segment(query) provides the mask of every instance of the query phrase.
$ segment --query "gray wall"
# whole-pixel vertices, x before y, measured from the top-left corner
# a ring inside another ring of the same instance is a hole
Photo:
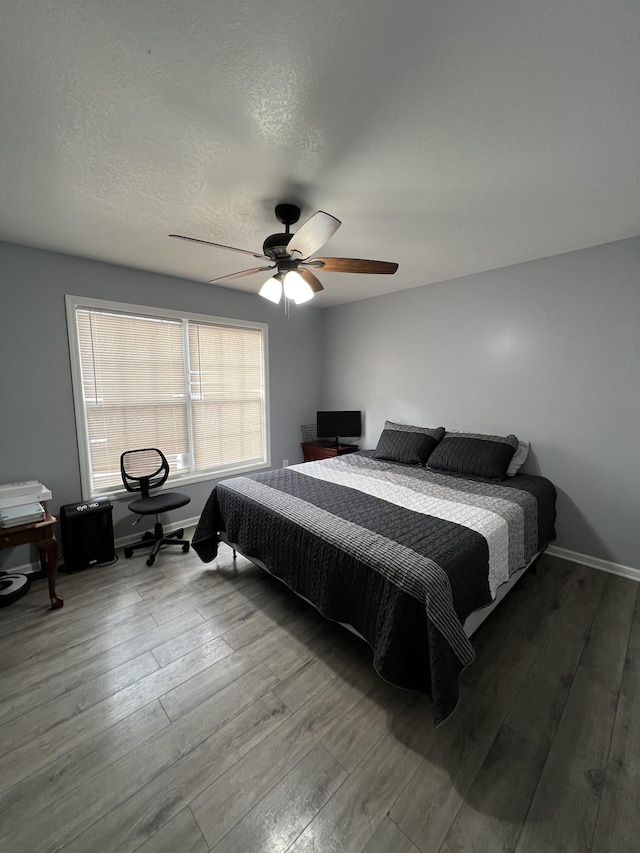
[[[288,321],[280,310],[253,295],[8,244],[0,242],[0,482],[36,477],[54,491],[53,507],[77,500],[81,494],[63,294],[70,293],[269,323],[272,450],[272,464],[301,461],[299,425],[313,420],[317,408],[361,408],[365,418],[364,446],[375,446],[385,418],[485,432],[514,432],[534,445],[526,470],[550,477],[559,491],[558,546],[627,566],[640,567],[640,454],[637,437],[640,427],[640,237],[326,310],[298,306]],[[170,518],[198,516],[212,485],[211,481],[185,487],[193,502]],[[25,548],[0,552],[0,570],[25,563],[34,555]],[[118,501],[114,509],[117,537],[131,533],[125,501]]]
[[[273,467],[280,467],[284,458],[293,463],[302,461],[300,425],[313,420],[320,401],[321,385],[320,370],[322,311],[305,305],[296,307],[287,321],[282,310],[255,295],[0,242],[0,483],[32,478],[42,481],[53,492],[52,508],[81,499],[80,478],[71,381],[64,294],[76,294],[130,303],[268,323],[271,415],[271,457]],[[172,521],[199,515],[214,482],[208,481],[180,488],[192,496],[191,504],[170,514]],[[132,531],[125,500],[116,502],[113,513],[116,538],[141,531],[143,523]],[[0,551],[0,569],[15,567],[35,558],[26,546],[13,551]]]
[[[323,406],[327,408],[361,408],[367,420],[363,446],[375,446],[385,419],[495,434],[513,433],[532,442],[532,455],[524,470],[549,477],[558,489],[557,546],[626,566],[640,568],[640,237],[328,309],[325,313]]]

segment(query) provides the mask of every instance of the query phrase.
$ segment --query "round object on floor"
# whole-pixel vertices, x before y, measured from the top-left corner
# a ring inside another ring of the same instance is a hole
[[[7,606],[20,598],[28,592],[31,584],[31,579],[27,575],[14,573],[0,575],[0,607]]]

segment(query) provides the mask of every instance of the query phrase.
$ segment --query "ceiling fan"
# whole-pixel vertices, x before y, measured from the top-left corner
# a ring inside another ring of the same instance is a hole
[[[398,268],[398,263],[349,258],[328,258],[312,257],[329,239],[342,224],[338,219],[320,210],[303,223],[294,235],[290,233],[290,226],[299,220],[300,208],[294,204],[282,203],[274,207],[277,220],[285,225],[285,232],[270,235],[263,243],[262,253],[255,253],[250,251],[177,234],[169,234],[170,237],[230,250],[272,262],[271,266],[260,266],[212,279],[208,283],[219,283],[266,271],[277,270],[271,278],[266,281],[258,294],[278,305],[284,291],[285,298],[300,304],[307,301],[324,289],[322,284],[312,270],[323,270],[327,272],[378,274],[394,274]]]

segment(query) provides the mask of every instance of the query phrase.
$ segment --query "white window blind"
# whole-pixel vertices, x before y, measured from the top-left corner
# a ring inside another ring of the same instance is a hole
[[[70,336],[75,332],[75,344],[71,348],[75,377],[74,388],[85,497],[121,490],[120,457],[122,451],[145,447],[159,447],[168,459],[173,480],[196,480],[238,470],[265,467],[268,462],[267,444],[265,362],[265,327],[260,324],[245,325],[191,315],[180,317],[148,308],[138,311],[115,310],[109,302],[101,306],[98,300],[73,301],[75,297],[68,297]]]
[[[262,343],[260,331],[216,326],[199,323],[189,323],[189,345],[193,430],[196,467],[206,469],[226,464],[262,459],[264,451],[264,395],[262,385]]]

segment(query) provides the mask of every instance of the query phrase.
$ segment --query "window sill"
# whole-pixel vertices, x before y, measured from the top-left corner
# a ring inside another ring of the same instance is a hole
[[[246,465],[182,476],[178,475],[170,476],[161,489],[167,491],[192,484],[209,481],[214,483],[220,480],[252,473],[271,468],[268,462],[257,464]],[[136,493],[129,492],[122,487],[108,489],[104,491],[97,491],[87,495],[83,495],[83,500],[88,500],[103,496],[116,500],[131,496]]]

